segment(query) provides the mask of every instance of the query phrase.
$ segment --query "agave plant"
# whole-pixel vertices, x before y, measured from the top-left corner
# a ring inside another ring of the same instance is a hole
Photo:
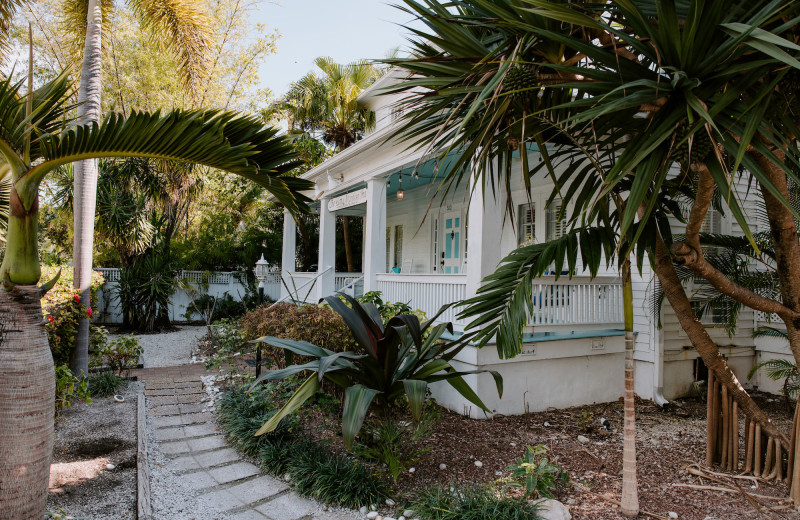
[[[453,332],[451,323],[433,323],[447,306],[443,307],[433,319],[422,323],[415,315],[403,314],[393,317],[384,324],[377,307],[370,303],[362,305],[350,296],[343,295],[344,301],[337,296],[330,296],[324,299],[344,320],[353,335],[358,351],[336,352],[305,342],[266,336],[254,340],[313,360],[306,363],[289,366],[283,369],[264,372],[253,384],[266,380],[280,380],[307,371],[313,372],[278,412],[255,433],[259,436],[276,429],[283,418],[297,410],[320,389],[322,380],[327,379],[345,390],[342,425],[345,446],[350,449],[372,404],[384,415],[396,401],[406,395],[413,418],[418,422],[421,418],[426,391],[431,383],[445,380],[464,397],[484,411],[490,411],[462,377],[465,375],[489,372],[494,378],[498,393],[502,397],[502,378],[497,372],[488,370],[458,371],[449,363],[468,344],[463,341],[453,341],[442,338],[445,332]]]

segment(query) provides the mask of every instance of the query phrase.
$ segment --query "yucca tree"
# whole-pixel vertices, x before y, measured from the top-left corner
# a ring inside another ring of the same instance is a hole
[[[112,157],[136,157],[174,160],[200,164],[237,174],[262,185],[293,213],[305,210],[307,200],[298,194],[298,190],[310,188],[310,183],[284,175],[296,165],[290,144],[273,129],[262,128],[256,119],[214,110],[174,111],[165,114],[133,112],[128,118],[112,113],[99,125],[85,125],[67,120],[73,108],[67,104],[72,89],[65,74],[22,97],[20,84],[6,80],[0,82],[0,154],[11,172],[10,212],[5,253],[0,269],[0,382],[0,520],[40,519],[44,513],[53,435],[54,369],[42,318],[40,299],[54,281],[37,286],[41,275],[37,239],[40,183],[57,168],[77,160]]]
[[[670,222],[658,216],[670,183],[691,185],[696,200],[682,245],[694,241],[708,207],[711,188],[716,184],[733,215],[747,232],[747,221],[731,190],[732,173],[743,163],[775,201],[786,222],[785,199],[780,179],[787,167],[758,165],[747,151],[753,148],[764,157],[795,160],[792,140],[780,137],[794,126],[788,117],[764,124],[769,103],[784,98],[776,114],[786,114],[794,94],[775,85],[788,70],[800,64],[789,53],[800,49],[792,38],[796,7],[782,2],[633,0],[599,3],[532,0],[456,0],[445,7],[436,1],[405,2],[428,26],[431,34],[420,32],[431,43],[418,46],[416,59],[393,62],[415,75],[395,91],[410,93],[412,112],[401,135],[441,151],[462,153],[456,168],[445,174],[446,187],[454,186],[469,173],[479,187],[485,178],[498,190],[512,190],[510,166],[513,151],[535,141],[544,157],[544,167],[529,167],[522,152],[521,177],[525,187],[539,170],[554,176],[556,194],[577,207],[567,220],[584,225],[607,221],[615,197],[621,197],[626,211],[620,211],[618,234],[624,238],[621,257],[637,246],[639,258],[647,252],[679,320],[703,359],[747,414],[785,448],[790,444],[745,393],[696,316],[675,272],[669,248],[671,236]],[[498,317],[508,302],[499,291],[485,295],[484,317]],[[525,310],[523,293],[504,319],[521,333]],[[573,155],[557,177],[550,158],[555,149]],[[517,256],[506,271],[511,284],[529,282],[518,274],[524,258]],[[581,166],[592,154],[612,158],[610,167]],[[776,302],[757,301],[748,293],[747,302],[776,310]],[[719,153],[713,142],[701,147],[703,135],[721,145]],[[542,141],[573,146],[545,148]],[[673,166],[677,159],[685,166],[680,172]],[[591,139],[573,139],[589,131]],[[701,267],[706,275],[713,275],[705,263]],[[775,167],[781,175],[767,175]]]

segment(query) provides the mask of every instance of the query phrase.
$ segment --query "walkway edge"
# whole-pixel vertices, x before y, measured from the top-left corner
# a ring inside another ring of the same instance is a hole
[[[137,516],[138,520],[153,520],[150,492],[150,475],[148,459],[147,440],[146,411],[145,396],[143,390],[140,390],[137,397],[137,431],[138,443],[137,452]]]

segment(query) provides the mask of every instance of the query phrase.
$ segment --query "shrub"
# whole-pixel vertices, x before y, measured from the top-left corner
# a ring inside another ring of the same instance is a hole
[[[343,319],[329,308],[315,305],[306,305],[300,306],[290,303],[280,303],[271,308],[261,307],[244,315],[241,321],[245,339],[251,340],[264,336],[270,336],[308,342],[336,352],[352,350],[355,345],[350,332]],[[281,360],[283,356],[278,356],[276,350],[268,349],[264,352],[276,362],[277,366],[282,366]]]
[[[97,303],[97,292],[104,282],[102,275],[98,272],[92,272],[90,292],[90,302],[82,302],[79,292],[73,288],[73,274],[72,267],[66,266],[62,267],[44,266],[42,270],[42,279],[48,281],[54,278],[61,268],[61,274],[53,288],[42,298],[42,304],[48,338],[55,365],[68,364],[76,342],[79,322],[85,315],[92,319]],[[105,335],[105,330],[101,327],[92,326],[90,330],[92,337],[92,345],[101,345]]]
[[[57,415],[64,409],[71,406],[74,399],[82,400],[91,405],[91,394],[89,389],[88,380],[85,376],[75,377],[67,365],[55,365],[55,372],[56,389],[55,394],[55,411]]]
[[[420,445],[418,441],[427,435],[431,423],[427,421],[411,425],[391,418],[387,418],[365,426],[365,435],[362,435],[362,443],[355,446],[354,451],[358,456],[385,464],[395,484],[404,471],[418,462],[429,449]]]
[[[132,335],[117,336],[113,341],[107,343],[98,350],[98,356],[105,364],[117,372],[118,375],[137,367],[139,359],[143,352],[143,347],[137,338]]]
[[[168,311],[169,303],[177,282],[174,270],[168,257],[151,252],[144,256],[138,257],[128,266],[121,270],[116,292],[120,302],[124,326],[136,330],[151,332],[170,326]]]
[[[358,346],[358,352],[336,352],[305,342],[267,336],[254,340],[313,359],[309,363],[295,365],[279,370],[266,371],[256,380],[279,380],[309,371],[314,371],[299,388],[291,399],[256,434],[272,431],[283,417],[298,409],[319,390],[323,378],[344,389],[345,393],[342,421],[343,440],[346,447],[350,448],[372,404],[384,415],[405,396],[412,415],[417,422],[421,419],[429,383],[446,381],[465,398],[485,411],[490,411],[462,377],[466,373],[455,370],[450,362],[466,344],[461,342],[448,342],[440,339],[447,329],[452,333],[451,323],[434,325],[432,321],[421,324],[415,315],[396,316],[384,324],[374,304],[361,304],[346,295],[349,306],[336,296],[326,297],[327,303],[344,319]],[[498,394],[502,396],[502,377],[495,371],[481,370],[468,373],[489,372],[495,379]]]
[[[558,464],[550,462],[545,456],[547,449],[540,444],[535,447],[527,446],[527,450],[523,459],[516,459],[515,463],[507,468],[512,471],[512,487],[525,487],[525,497],[537,498],[542,497],[553,498],[552,490],[569,481],[568,473]]]
[[[537,513],[537,507],[524,499],[499,496],[491,489],[485,486],[473,484],[464,486],[457,485],[446,487],[424,487],[416,494],[409,507],[415,511],[415,515],[426,520],[533,520],[541,518]]]
[[[89,378],[89,387],[92,395],[104,397],[115,395],[119,389],[126,384],[126,380],[110,372],[106,372]]]

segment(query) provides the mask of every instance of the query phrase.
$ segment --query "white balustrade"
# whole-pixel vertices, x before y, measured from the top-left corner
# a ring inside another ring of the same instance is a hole
[[[337,272],[335,275],[335,290],[338,292],[344,292],[354,297],[358,297],[362,296],[364,291],[363,288],[364,284],[363,281],[363,273],[341,273]]]
[[[558,281],[544,277],[535,281],[532,290],[533,307],[528,323],[533,326],[566,325],[604,325],[609,327],[623,323],[624,319],[623,311],[622,286],[619,278],[607,277],[598,277],[593,280],[587,277],[559,278]]]
[[[423,310],[428,318],[432,318],[440,309],[444,305],[464,300],[466,296],[467,275],[415,274],[377,274],[377,287],[381,294],[381,298],[387,302],[403,302],[415,309]],[[450,307],[437,320],[443,322],[451,322],[461,325],[455,318],[457,310]]]
[[[290,298],[309,303],[316,303],[316,299],[317,295],[316,286],[319,282],[317,272],[292,272],[285,280],[290,292]]]

